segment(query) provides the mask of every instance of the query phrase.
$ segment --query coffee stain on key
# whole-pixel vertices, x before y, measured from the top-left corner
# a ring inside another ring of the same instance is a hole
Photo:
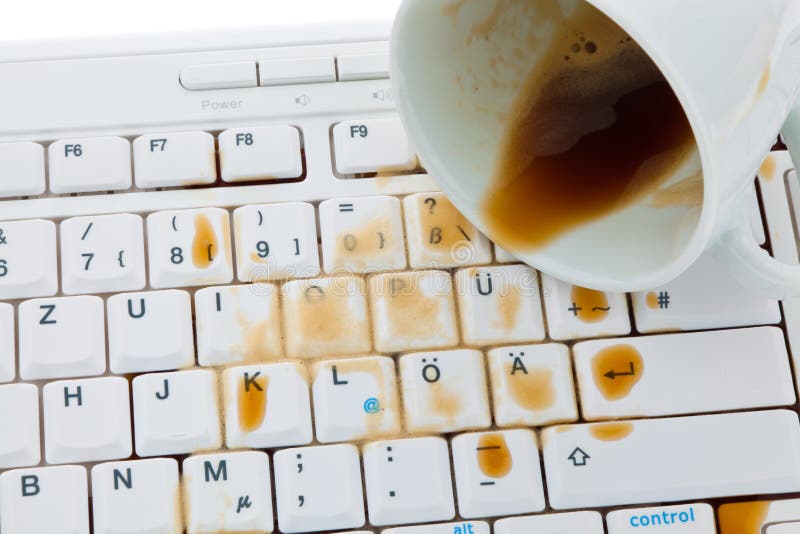
[[[242,374],[240,384],[237,389],[238,419],[240,428],[245,432],[250,432],[258,428],[262,425],[267,409],[267,398],[269,381],[268,377],[257,372],[252,374],[246,373]]]
[[[377,217],[365,225],[357,229],[340,233],[337,237],[333,253],[333,262],[337,265],[347,265],[359,271],[366,271],[374,264],[373,259],[380,256],[384,251],[394,247],[394,236],[391,230],[391,223],[388,217]]]
[[[214,259],[219,252],[217,237],[212,224],[207,215],[203,213],[198,213],[194,219],[195,232],[192,245],[192,261],[194,266],[198,268],[207,268],[213,263]]]
[[[506,365],[507,381],[511,397],[519,407],[536,412],[544,411],[552,407],[556,399],[556,389],[554,383],[552,369],[541,367],[520,368],[508,361]]]
[[[507,475],[511,470],[513,464],[511,455],[504,436],[499,433],[488,433],[480,436],[476,451],[479,468],[484,475],[494,478],[501,478]]]
[[[774,154],[769,154],[764,160],[758,172],[759,176],[764,180],[769,182],[775,178],[777,169],[777,161]]]
[[[639,382],[643,375],[644,367],[643,358],[637,349],[629,344],[617,344],[602,349],[595,355],[591,363],[594,383],[605,399],[612,401],[621,399],[629,395],[634,386]]]
[[[589,431],[592,437],[601,441],[619,441],[629,436],[634,431],[634,424],[627,422],[613,422],[609,423],[602,423],[594,424],[589,427]]]
[[[718,512],[720,530],[720,534],[761,534],[763,525],[767,519],[770,503],[769,501],[753,501],[749,502],[745,502],[725,504],[719,507]]]
[[[586,323],[595,323],[600,322],[607,318],[610,308],[606,294],[604,292],[590,289],[578,286],[572,286],[571,295],[572,302],[575,307],[575,313],[579,320]]]

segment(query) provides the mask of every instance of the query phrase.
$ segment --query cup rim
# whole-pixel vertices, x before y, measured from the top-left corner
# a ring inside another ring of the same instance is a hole
[[[699,216],[691,236],[678,255],[660,270],[643,273],[635,280],[595,276],[585,277],[586,271],[579,271],[549,257],[545,251],[522,255],[520,259],[535,269],[569,283],[606,291],[630,292],[651,289],[674,279],[686,270],[706,249],[711,240],[716,216],[718,188],[711,150],[711,135],[699,117],[699,111],[689,89],[670,63],[657,47],[638,31],[635,24],[625,18],[624,10],[617,10],[613,1],[597,0],[582,0],[601,10],[633,38],[654,62],[674,91],[690,123],[699,151],[703,176],[703,202]],[[397,110],[420,159],[436,183],[464,216],[483,233],[492,239],[477,208],[478,202],[470,199],[471,195],[456,185],[458,181],[448,172],[446,163],[430,148],[433,143],[424,126],[424,119],[416,111],[410,100],[409,84],[404,74],[403,63],[416,60],[405,56],[403,41],[411,38],[414,29],[411,18],[414,9],[432,0],[404,0],[397,12],[392,30],[390,44],[390,69]]]

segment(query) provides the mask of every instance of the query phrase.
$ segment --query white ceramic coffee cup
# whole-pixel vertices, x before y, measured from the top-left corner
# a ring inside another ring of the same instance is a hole
[[[776,262],[755,243],[749,223],[750,203],[749,190],[757,170],[781,129],[789,148],[800,147],[800,111],[791,112],[800,91],[800,1],[793,0],[405,0],[396,17],[391,46],[391,70],[400,115],[424,165],[463,214],[493,239],[479,207],[490,186],[505,128],[504,119],[517,95],[517,88],[544,51],[533,49],[526,37],[531,31],[552,32],[552,26],[536,27],[529,17],[513,16],[520,3],[556,3],[567,12],[586,1],[604,12],[638,42],[663,73],[684,108],[697,140],[703,172],[703,206],[658,207],[646,198],[625,209],[572,230],[546,246],[535,250],[521,250],[499,240],[499,244],[533,267],[571,283],[602,290],[631,291],[656,287],[682,274],[705,250],[721,256],[740,279],[773,298],[800,294],[800,267]]]

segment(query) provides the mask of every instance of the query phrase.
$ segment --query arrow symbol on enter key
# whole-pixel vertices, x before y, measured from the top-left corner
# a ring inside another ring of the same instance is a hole
[[[612,380],[613,380],[617,377],[627,376],[631,376],[635,375],[635,370],[633,362],[629,362],[629,370],[625,372],[617,372],[613,370],[608,372],[603,375],[604,376]]]

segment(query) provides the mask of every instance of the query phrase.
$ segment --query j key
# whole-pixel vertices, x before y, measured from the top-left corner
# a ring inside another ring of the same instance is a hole
[[[194,338],[192,328],[192,316],[190,295],[185,291],[173,290],[165,290],[112,295],[107,301],[109,349],[109,368],[115,373],[133,373],[175,369],[192,365],[194,361]]]
[[[210,532],[237,532],[268,533],[273,529],[272,497],[269,470],[269,459],[266,453],[257,451],[246,451],[218,454],[193,456],[184,460],[182,469],[187,515],[187,530],[189,534],[202,534]]]
[[[143,289],[146,283],[144,251],[143,224],[141,216],[128,214],[92,217],[80,217],[65,220],[60,224],[62,287],[65,294],[98,293]]]
[[[37,219],[33,220],[12,222],[0,222],[0,299],[9,299],[38,297],[54,295],[58,288],[56,249],[56,233],[55,224],[51,221]]]
[[[800,491],[800,425],[796,412],[776,411],[748,412],[569,426],[548,428],[543,434],[544,460],[550,505],[556,509],[611,506],[647,502],[666,502],[754,494],[774,494]]]
[[[86,468],[80,466],[56,466],[52,467],[10,470],[0,474],[0,531],[11,533],[34,533],[89,534],[88,497]]]
[[[463,518],[474,518],[544,511],[545,503],[536,435],[531,430],[511,430],[509,431],[462,434],[453,439],[453,460],[460,513]]]
[[[133,404],[136,451],[139,456],[148,456],[191,453],[198,450],[218,448],[222,445],[218,404],[216,390],[216,377],[213,372],[205,370],[192,370],[180,372],[140,375],[133,380]]]
[[[230,282],[233,276],[231,250],[231,241],[228,211],[216,208],[157,212],[147,217],[149,269],[150,268],[150,285],[155,288],[176,287],[205,285]]]
[[[427,437],[373,442],[364,447],[364,465],[370,524],[378,525],[402,524],[452,519],[455,512],[447,441],[437,437]]]
[[[28,300],[19,305],[19,350],[20,376],[27,380],[98,375],[105,371],[105,336],[103,300],[95,296],[66,297]]]
[[[112,462],[95,465],[91,470],[92,492],[93,526],[95,534],[181,534],[183,530],[180,508],[180,493],[178,467],[177,462],[171,458],[155,458],[151,459],[120,462]]]
[[[50,382],[43,387],[42,394],[46,458],[49,463],[86,462],[130,457],[132,451],[131,436],[130,405],[127,380],[121,377],[102,377],[91,379]]]
[[[358,449],[350,444],[332,445],[279,450],[273,457],[278,521],[280,531],[288,533],[307,532],[357,528],[365,524],[364,503]]]

